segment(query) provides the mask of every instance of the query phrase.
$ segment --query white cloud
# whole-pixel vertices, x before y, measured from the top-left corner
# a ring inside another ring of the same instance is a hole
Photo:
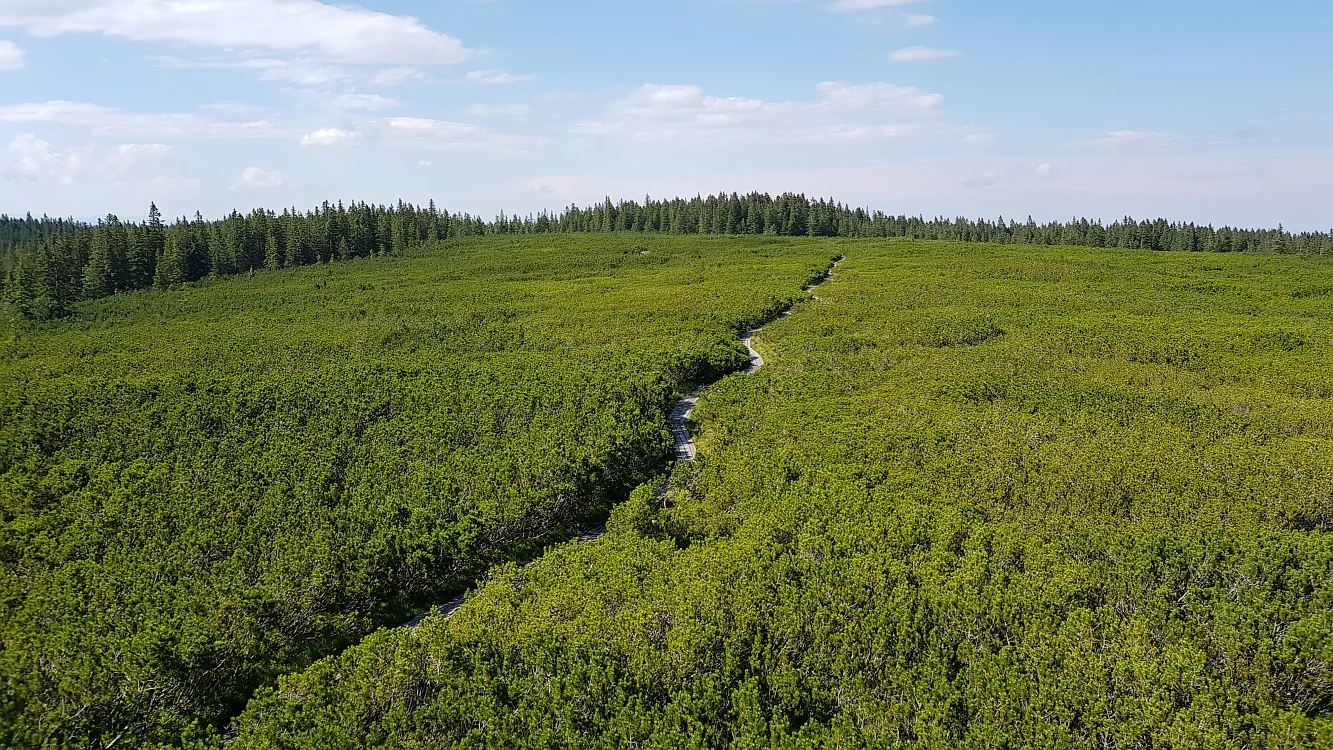
[[[427,76],[417,68],[409,67],[395,67],[382,70],[372,78],[372,83],[383,86],[396,86],[403,85],[409,82],[426,80]]]
[[[926,92],[918,88],[884,83],[852,84],[837,82],[823,82],[816,89],[826,97],[828,105],[838,109],[852,109],[859,110],[870,109],[891,112],[916,112],[934,109],[943,103],[944,97],[939,94]]]
[[[463,76],[462,81],[468,83],[486,85],[503,85],[533,80],[537,76],[525,74],[511,74],[501,70],[488,69],[471,71]]]
[[[176,69],[245,69],[261,71],[260,80],[296,83],[305,86],[325,86],[350,79],[353,74],[345,68],[305,58],[287,60],[266,58],[193,60],[176,57],[152,55],[145,58],[149,63],[162,67]]]
[[[538,137],[495,133],[485,128],[471,124],[414,117],[395,117],[384,120],[387,140],[394,145],[445,150],[495,151],[511,153],[520,153],[545,145],[548,140]]]
[[[829,9],[835,12],[854,12],[906,5],[920,2],[920,0],[837,0]]]
[[[44,124],[86,127],[94,135],[110,137],[155,138],[238,138],[277,137],[284,134],[268,121],[232,122],[211,120],[188,114],[156,114],[130,113],[89,103],[56,100],[42,103],[29,103],[0,106],[0,123],[25,125],[32,124]]]
[[[53,144],[28,133],[21,133],[14,136],[6,148],[0,152],[0,177],[13,182],[28,183],[53,183],[63,185],[102,183],[130,176],[161,164],[171,154],[171,147],[160,144],[124,144],[112,147],[100,146],[77,147],[60,150]]]
[[[965,180],[961,184],[968,189],[982,189],[995,186],[1005,177],[1005,169],[990,169]]]
[[[260,80],[294,83],[305,86],[325,86],[351,78],[351,74],[342,67],[321,63],[306,59],[286,60],[264,60],[246,61],[252,63],[240,67],[249,67],[261,69]]]
[[[201,109],[235,115],[239,115],[254,114],[260,112],[261,108],[256,105],[249,103],[231,100],[225,100],[199,106]]]
[[[469,58],[473,53],[455,38],[432,31],[410,16],[396,16],[354,7],[331,5],[313,0],[49,0],[9,0],[0,5],[0,26],[23,27],[33,36],[47,37],[76,33],[96,33],[138,41],[163,42],[219,48],[260,48],[295,53],[305,52],[329,60],[351,63],[424,64],[453,64]]]
[[[359,140],[358,135],[354,132],[342,130],[335,128],[325,128],[307,134],[301,140],[301,145],[305,147],[330,147],[350,144]]]
[[[428,168],[432,166],[432,162],[427,160],[419,160],[417,166],[421,169]]]
[[[341,109],[374,111],[402,106],[399,101],[376,94],[362,94],[344,93],[334,97],[333,105]]]
[[[1034,172],[1038,177],[1047,177],[1051,176],[1053,169],[1053,164],[1046,162],[1037,166]]]
[[[4,40],[0,40],[0,71],[11,71],[23,68],[26,64],[25,55],[24,51],[11,41]]]
[[[1075,144],[1076,145],[1102,149],[1116,149],[1140,146],[1163,145],[1171,143],[1174,139],[1171,135],[1165,133],[1145,131],[1122,130],[1103,133],[1092,139]]]
[[[921,132],[924,128],[919,124],[882,125],[832,125],[812,130],[803,137],[799,135],[791,139],[795,142],[822,142],[886,140],[910,135]]]
[[[280,187],[287,183],[287,176],[280,171],[268,171],[255,167],[247,167],[233,180],[233,189],[240,188],[248,188],[267,189]]]
[[[462,123],[414,117],[398,117],[386,119],[386,123],[392,132],[400,133],[406,136],[425,136],[454,139],[468,137],[482,131],[478,126]]]
[[[474,116],[491,117],[514,117],[521,116],[531,113],[531,108],[525,105],[518,104],[512,105],[498,105],[476,104],[467,109],[467,113]]]
[[[938,19],[934,16],[927,14],[909,14],[904,18],[904,22],[908,27],[915,28],[919,28],[931,25],[937,22]]]
[[[900,120],[916,120],[937,111],[944,97],[913,87],[881,83],[859,84],[824,82],[815,87],[819,97],[812,101],[770,101],[739,97],[708,97],[700,87],[685,85],[646,85],[608,107],[608,119],[578,123],[573,130],[578,135],[621,136],[634,141],[651,142],[681,139],[754,142],[765,141],[799,142],[891,139],[924,129],[920,123]]]
[[[935,49],[923,46],[914,46],[896,50],[891,56],[891,60],[898,62],[916,62],[952,58],[960,56],[959,51]]]

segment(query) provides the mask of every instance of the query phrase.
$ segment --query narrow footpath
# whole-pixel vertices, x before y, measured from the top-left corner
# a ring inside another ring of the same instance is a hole
[[[668,418],[675,446],[675,461],[694,462],[697,457],[697,448],[689,428],[690,419],[701,398],[714,383],[710,383],[701,387],[678,402]],[[429,611],[400,626],[404,628],[414,628],[432,614],[440,614],[447,618],[460,608],[466,600],[466,595],[461,595],[449,601],[435,606]],[[763,357],[753,346],[753,337],[764,330],[765,326],[746,332],[741,339],[749,352],[749,365],[745,371],[746,376],[758,372],[765,364]],[[834,270],[845,259],[840,257],[836,260],[828,273],[816,283],[803,289],[814,301],[823,302],[813,291],[831,280]],[[577,539],[578,543],[585,544],[596,540],[608,533],[606,525],[602,524],[583,533]],[[789,309],[779,314],[778,319],[790,317],[793,311]]]

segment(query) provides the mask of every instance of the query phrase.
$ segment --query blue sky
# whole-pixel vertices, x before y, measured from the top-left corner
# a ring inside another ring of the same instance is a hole
[[[757,190],[825,195],[894,212],[1047,219],[1160,215],[1202,222],[1326,229],[1333,224],[1333,62],[1326,49],[1333,4],[1315,1],[1058,3],[1047,0],[717,0],[537,2],[533,0],[373,0],[354,6],[307,0],[0,0],[0,213],[141,217],[152,199],[169,215],[313,204],[328,199],[427,201],[474,213],[523,212],[612,198]]]

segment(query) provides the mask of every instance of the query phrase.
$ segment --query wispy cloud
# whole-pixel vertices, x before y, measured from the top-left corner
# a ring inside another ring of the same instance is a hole
[[[122,0],[80,0],[76,2],[47,2],[9,2],[0,4],[0,26],[25,28],[32,36],[47,37],[80,33],[95,33],[138,41],[162,42],[217,48],[265,49],[292,53],[305,52],[326,60],[347,63],[428,64],[456,64],[474,55],[457,39],[428,29],[416,19],[347,6],[330,5],[316,0],[229,0],[225,2],[126,2]]]
[[[537,76],[528,74],[512,74],[501,70],[487,69],[471,71],[464,75],[461,80],[466,83],[488,85],[504,85],[534,80]]]
[[[233,122],[213,120],[189,114],[159,114],[135,113],[88,103],[56,100],[40,103],[27,103],[0,106],[0,123],[20,125],[61,125],[87,128],[92,134],[105,137],[206,139],[211,138],[260,138],[283,137],[285,133],[268,121]]]
[[[222,113],[236,115],[245,115],[254,114],[263,110],[256,105],[245,102],[230,100],[225,100],[202,105],[201,104],[200,109]]]
[[[427,81],[429,77],[416,67],[393,67],[379,71],[371,80],[375,85],[384,86],[399,86],[413,82]]]
[[[301,145],[307,147],[327,147],[353,144],[360,139],[357,133],[336,128],[324,128],[305,135],[301,140]]]
[[[1140,146],[1166,145],[1175,141],[1174,136],[1166,133],[1148,131],[1118,130],[1104,133],[1087,140],[1077,142],[1073,145],[1098,149],[1117,149]]]
[[[375,111],[400,107],[401,103],[393,99],[376,94],[366,94],[344,93],[335,96],[332,101],[334,106],[345,110],[356,110]]]
[[[14,136],[6,148],[0,152],[0,178],[14,182],[29,183],[52,183],[62,185],[101,183],[127,178],[146,169],[156,170],[171,153],[171,147],[161,144],[125,144],[114,146],[86,146],[61,149],[31,133],[21,133]]]
[[[512,153],[525,153],[547,144],[547,139],[542,137],[497,133],[483,127],[466,123],[414,117],[396,117],[383,120],[385,141],[391,145],[442,150],[488,151]]]
[[[937,49],[921,46],[913,46],[896,50],[891,56],[891,60],[898,62],[914,62],[944,59],[958,57],[961,53],[957,51]]]
[[[573,131],[580,135],[617,136],[640,142],[679,140],[730,141],[836,142],[894,138],[921,131],[923,127],[917,120],[938,111],[944,97],[915,87],[881,83],[859,84],[827,81],[816,86],[817,98],[809,101],[770,101],[750,98],[707,96],[701,87],[686,85],[646,85],[608,106],[607,119],[580,122]]]
[[[324,86],[352,79],[353,73],[344,66],[333,65],[307,58],[285,59],[261,58],[233,59],[187,59],[170,56],[151,55],[145,58],[150,64],[160,67],[176,69],[240,69],[260,71],[260,80],[295,83],[305,86]]]
[[[995,186],[1000,183],[1005,176],[1005,170],[1002,168],[986,170],[967,179],[962,182],[963,186],[970,189],[983,189]]]
[[[502,105],[474,104],[467,109],[468,115],[484,117],[517,117],[526,115],[531,112],[531,108],[523,104]]]
[[[271,171],[252,166],[246,168],[233,179],[232,189],[245,188],[269,189],[281,187],[288,182],[288,176],[279,171]]]
[[[4,40],[0,40],[0,71],[11,71],[23,68],[26,64],[25,55],[24,51],[11,41]]]
[[[922,0],[837,0],[829,9],[835,12],[851,12],[873,10],[884,8],[895,7],[917,3]]]

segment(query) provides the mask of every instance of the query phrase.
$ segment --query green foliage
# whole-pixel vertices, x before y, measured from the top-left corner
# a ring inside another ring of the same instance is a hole
[[[67,221],[0,218],[0,279],[55,236],[94,243],[94,254],[84,258],[85,298],[94,299],[120,291],[168,286],[200,278],[406,252],[423,242],[488,235],[523,235],[561,233],[663,233],[687,235],[774,235],[790,237],[901,238],[1012,244],[1064,245],[1193,252],[1244,252],[1333,254],[1333,233],[1221,228],[1165,220],[1139,221],[1129,217],[1105,225],[1085,219],[1063,223],[976,220],[896,216],[796,194],[731,194],[686,199],[604,202],[585,208],[571,206],[556,214],[508,216],[503,212],[492,221],[438,209],[432,201],[426,208],[400,202],[395,205],[325,204],[310,212],[255,210],[245,215],[235,212],[216,222],[206,222],[197,212],[193,222],[182,218],[166,228],[154,204],[144,225],[125,225],[112,215],[95,227]],[[41,320],[40,312],[16,307],[23,317]]]
[[[1326,299],[1296,292],[1333,285],[1333,268],[1303,259],[891,242],[839,242],[833,249],[847,256],[830,285],[759,336],[770,363],[755,376],[726,378],[707,393],[694,417],[702,428],[700,463],[677,473],[663,502],[645,484],[613,516],[612,533],[593,544],[558,547],[530,567],[502,566],[451,619],[430,618],[416,631],[387,631],[260,692],[234,726],[236,748],[716,748],[1333,748],[1333,366]]]
[[[746,363],[734,340],[739,329],[800,297],[799,283],[828,251],[817,244],[770,241],[756,245],[701,239],[547,238],[454,242],[396,258],[367,258],[84,302],[77,320],[8,327],[0,342],[0,747],[207,745],[256,688],[459,592],[495,562],[527,558],[589,526],[664,467],[673,450],[666,417],[679,394]],[[167,239],[164,258],[181,250],[180,237]]]
[[[665,486],[665,478],[660,478],[639,486],[632,492],[627,500],[612,509],[608,526],[608,532],[616,534],[633,534],[646,537],[659,536],[662,530],[659,514],[661,507],[661,500],[658,494],[658,488]]]

